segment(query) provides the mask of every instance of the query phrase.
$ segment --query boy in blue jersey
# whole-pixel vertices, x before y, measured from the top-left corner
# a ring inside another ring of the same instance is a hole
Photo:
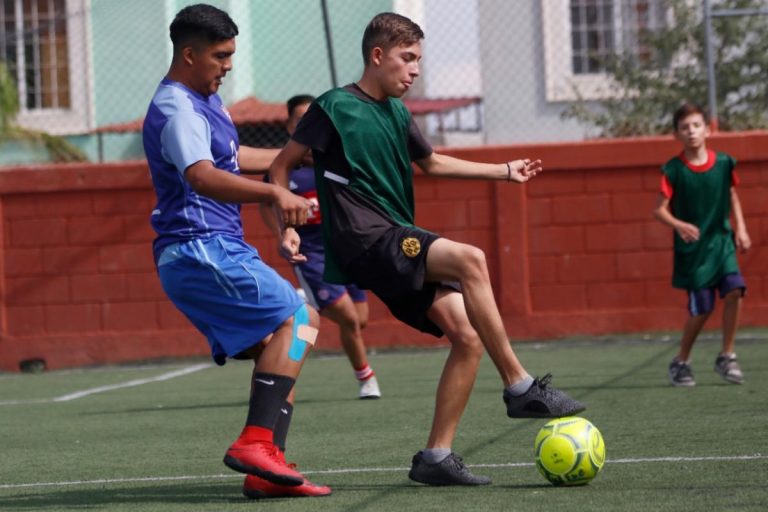
[[[352,282],[375,293],[398,319],[417,329],[441,337],[445,335],[452,346],[439,381],[432,427],[425,447],[413,457],[409,478],[430,485],[487,485],[491,479],[473,473],[451,449],[458,425],[472,390],[484,348],[496,366],[503,385],[502,397],[509,417],[555,417],[572,415],[584,410],[585,405],[549,385],[551,375],[538,379],[528,374],[511,347],[493,293],[485,256],[479,248],[449,240],[414,225],[413,161],[428,175],[439,177],[486,179],[525,183],[543,169],[540,161],[526,159],[494,164],[472,162],[436,153],[423,137],[409,112],[400,100],[418,76],[423,33],[419,26],[404,16],[385,12],[374,17],[365,30],[362,43],[364,70],[359,82],[326,92],[315,101],[299,123],[291,139],[271,165],[270,173],[278,185],[287,186],[289,170],[294,168],[309,149],[313,153],[326,250],[325,278],[338,283]],[[290,211],[283,214],[286,225],[291,226]]]
[[[293,388],[306,355],[317,335],[318,314],[305,305],[292,286],[261,260],[256,250],[244,242],[239,205],[246,202],[269,202],[279,205],[293,222],[305,222],[310,202],[278,187],[240,177],[240,167],[251,169],[265,168],[273,152],[239,146],[236,130],[217,92],[232,63],[238,28],[224,11],[200,3],[180,10],[169,27],[174,52],[171,66],[151,101],[143,127],[143,142],[157,199],[150,221],[157,234],[153,247],[159,277],[169,298],[208,340],[214,361],[221,366],[229,358],[254,360],[248,415],[242,433],[227,451],[223,462],[232,469],[247,474],[243,491],[249,497],[330,495],[330,488],[309,483],[284,457],[285,441],[292,412]]]
[[[323,277],[325,258],[321,221],[313,167],[303,165],[291,171],[289,178],[289,190],[312,201],[314,206],[309,212],[306,224],[296,228],[301,240],[301,258],[282,246],[278,250],[290,263],[309,304],[316,308],[320,313],[338,324],[342,346],[353,368],[355,376],[359,383],[359,399],[379,399],[381,395],[377,379],[368,361],[362,332],[367,322],[369,313],[366,293],[353,284],[342,285],[327,282]],[[299,121],[315,98],[310,95],[297,95],[287,100],[288,119],[286,125],[287,130],[291,135]],[[272,208],[262,202],[259,207],[264,221],[279,238],[280,230]],[[269,181],[269,174],[264,178]]]

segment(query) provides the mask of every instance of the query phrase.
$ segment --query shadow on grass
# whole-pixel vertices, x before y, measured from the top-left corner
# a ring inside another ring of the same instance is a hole
[[[82,488],[67,490],[58,490],[50,492],[25,492],[16,496],[0,497],[0,510],[7,511],[38,510],[81,510],[85,508],[113,507],[117,505],[129,505],[144,506],[156,504],[156,509],[160,510],[165,505],[189,503],[191,508],[209,505],[210,511],[226,505],[240,502],[245,503],[249,501],[240,494],[242,483],[238,480],[229,482],[200,482],[171,485],[157,485],[138,487],[123,486],[108,488]]]

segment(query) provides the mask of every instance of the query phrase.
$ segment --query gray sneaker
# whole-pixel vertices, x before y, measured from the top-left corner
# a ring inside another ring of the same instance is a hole
[[[570,397],[565,393],[557,389],[548,386],[553,376],[548,373],[542,379],[536,378],[528,391],[518,396],[511,395],[505,388],[503,395],[503,399],[507,406],[507,415],[511,418],[556,418],[574,415],[586,409],[586,405]]]
[[[423,461],[423,452],[419,451],[412,459],[412,466],[408,475],[411,480],[429,485],[438,486],[460,485],[471,486],[487,485],[491,483],[491,479],[484,476],[478,476],[471,473],[460,457],[452,453],[441,462],[434,464],[429,464]]]
[[[735,353],[729,354],[720,354],[717,358],[714,365],[714,369],[722,379],[730,383],[737,384],[741,384],[745,381]]]
[[[669,378],[671,385],[679,387],[692,387],[696,385],[690,365],[685,362],[673,359],[669,366]]]

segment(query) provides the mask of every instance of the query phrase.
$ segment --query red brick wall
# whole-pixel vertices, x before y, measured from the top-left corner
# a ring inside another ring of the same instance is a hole
[[[685,317],[683,293],[671,289],[671,232],[650,217],[658,195],[659,165],[679,150],[670,138],[643,139],[452,150],[451,154],[480,161],[498,161],[521,157],[543,158],[546,171],[525,187],[499,182],[437,180],[420,175],[416,177],[417,223],[452,239],[477,245],[486,252],[499,305],[510,335],[516,338],[544,338],[580,334],[679,329]],[[153,267],[150,246],[153,235],[147,221],[154,199],[145,163],[135,162],[116,165],[64,165],[0,170],[0,213],[3,245],[0,251],[0,370],[17,370],[19,360],[44,357],[50,368],[207,353],[207,344],[164,297]],[[731,153],[739,160],[740,194],[754,248],[740,259],[749,288],[741,324],[768,326],[768,133],[714,135],[710,147]],[[374,297],[366,342],[372,347],[445,343],[398,324]],[[292,279],[288,266],[276,255],[275,244],[260,221],[256,206],[248,205],[242,210],[249,241],[259,248],[265,260]],[[324,320],[318,348],[338,350],[337,327]],[[710,326],[720,325],[716,316]]]

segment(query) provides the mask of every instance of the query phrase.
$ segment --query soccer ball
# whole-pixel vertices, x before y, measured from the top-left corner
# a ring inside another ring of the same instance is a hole
[[[596,476],[603,466],[605,461],[605,446],[601,433],[592,423],[582,417],[566,417],[552,420],[542,427],[535,439],[534,448],[536,465],[540,473],[554,485],[580,485],[587,484]]]

